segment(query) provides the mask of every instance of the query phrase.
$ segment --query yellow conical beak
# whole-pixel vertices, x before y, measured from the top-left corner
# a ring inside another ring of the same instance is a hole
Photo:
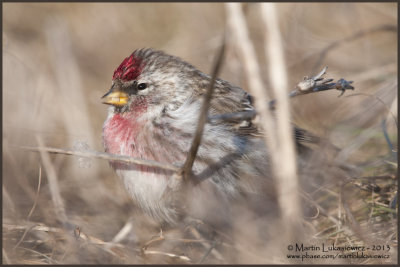
[[[127,93],[122,92],[118,90],[114,90],[112,87],[111,90],[105,94],[102,98],[103,99],[104,99],[102,103],[105,104],[117,106],[117,107],[121,107],[127,104],[129,99],[129,97]]]

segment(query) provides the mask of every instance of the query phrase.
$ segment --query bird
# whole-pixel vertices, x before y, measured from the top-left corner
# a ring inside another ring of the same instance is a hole
[[[224,121],[209,121],[205,126],[200,146],[193,165],[193,176],[190,183],[175,177],[173,171],[147,166],[115,162],[110,163],[123,182],[134,203],[147,215],[156,222],[173,225],[177,223],[187,216],[204,220],[213,224],[229,224],[245,210],[261,214],[277,214],[277,195],[274,180],[271,172],[270,155],[264,143],[263,135],[268,133],[267,129],[262,129],[249,118],[240,122]],[[107,117],[103,125],[103,146],[108,153],[181,165],[187,157],[195,131],[204,96],[210,84],[211,77],[180,58],[152,48],[142,48],[135,51],[123,60],[113,73],[111,89],[102,97],[103,103],[109,105]],[[254,111],[253,97],[241,88],[221,79],[216,79],[209,110],[209,116],[248,111]],[[304,132],[296,128],[294,135],[298,142],[305,138]]]

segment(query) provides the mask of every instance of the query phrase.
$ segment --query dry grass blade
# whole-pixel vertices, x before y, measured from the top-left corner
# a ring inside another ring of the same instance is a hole
[[[59,264],[59,262],[46,255],[35,250],[30,249],[21,247],[21,249],[28,251],[43,257],[48,260],[51,264]]]
[[[11,262],[4,248],[2,250],[2,257],[5,261],[6,264],[11,264]]]
[[[13,248],[15,250],[23,241],[28,232],[35,227],[35,225],[31,225],[31,226],[26,228],[23,234],[20,239],[17,243]]]
[[[340,200],[345,212],[346,216],[347,217],[350,223],[350,226],[354,233],[362,240],[366,242],[368,242],[369,241],[367,237],[361,229],[360,225],[354,217],[354,216],[348,204],[343,197],[341,200]]]
[[[354,153],[363,145],[370,139],[374,136],[378,130],[377,128],[371,128],[364,131],[353,139],[352,143],[340,151],[336,156],[336,162],[339,163],[346,162],[352,153]]]
[[[388,106],[383,100],[378,97],[377,96],[365,93],[355,93],[357,94],[352,94],[347,96],[347,97],[362,96],[370,97],[375,99],[383,105],[387,111],[391,116],[397,127],[398,127],[398,122],[396,118],[396,116],[392,111],[390,107],[388,107]]]
[[[198,149],[200,145],[203,133],[204,127],[208,117],[208,112],[210,105],[211,100],[214,89],[215,80],[217,79],[217,76],[222,65],[223,58],[225,50],[225,35],[223,41],[223,42],[215,61],[212,73],[212,77],[210,81],[209,87],[204,97],[195,134],[187,157],[182,169],[183,178],[188,179],[192,172],[192,167],[196,157]]]
[[[55,208],[55,212],[58,219],[63,223],[67,223],[67,216],[65,210],[64,202],[59,188],[57,174],[55,169],[52,163],[51,163],[49,155],[43,150],[39,149],[39,152],[46,172],[53,204]],[[43,147],[43,142],[41,138],[37,136],[37,140],[39,147]]]
[[[39,170],[38,185],[36,196],[34,203],[28,215],[27,220],[28,222],[30,219],[30,218],[34,211],[37,204],[37,203],[39,196],[41,184],[42,178],[42,168],[43,167],[39,166]]]
[[[317,207],[321,215],[322,215],[326,216],[329,220],[335,224],[335,227],[340,224],[339,220],[328,214],[330,213],[325,210],[325,209],[310,197],[305,193],[301,193],[302,198],[303,197],[308,201],[314,205],[316,207]],[[349,227],[345,226],[343,226],[341,230],[345,232],[349,235],[354,235],[354,233]]]

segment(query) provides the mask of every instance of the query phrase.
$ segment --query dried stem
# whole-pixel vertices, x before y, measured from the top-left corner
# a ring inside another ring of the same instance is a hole
[[[226,8],[228,16],[228,24],[244,64],[244,67],[249,85],[249,89],[255,100],[255,106],[261,118],[261,120],[265,129],[275,129],[271,111],[265,103],[268,103],[271,98],[268,95],[262,82],[262,81],[255,51],[250,39],[245,20],[240,4],[234,3],[227,3]],[[274,153],[277,149],[277,145],[275,141],[276,140],[274,130],[269,135],[265,135],[266,143],[271,153],[272,157],[274,157]]]
[[[274,3],[262,3],[261,8],[262,20],[267,31],[264,42],[266,46],[265,52],[269,68],[269,77],[275,97],[278,103],[276,110],[277,119],[276,124],[275,135],[280,148],[275,151],[274,159],[276,159],[274,172],[277,177],[278,200],[282,214],[282,220],[287,223],[286,232],[288,233],[288,237],[293,238],[299,233],[298,228],[299,226],[300,212],[298,192],[298,184],[294,141],[293,130],[290,123],[290,113],[289,100],[287,94],[287,72],[285,66],[285,62],[278,22],[277,11]],[[285,167],[281,168],[281,159],[285,159]]]
[[[198,149],[201,142],[202,137],[205,124],[207,120],[209,107],[210,107],[211,98],[214,91],[214,84],[222,64],[225,48],[225,38],[220,50],[216,58],[213,69],[212,73],[212,77],[210,81],[209,87],[204,97],[203,103],[201,109],[194,138],[193,139],[188,155],[184,164],[182,168],[182,173],[184,178],[187,180],[192,173],[192,167],[197,154]]]

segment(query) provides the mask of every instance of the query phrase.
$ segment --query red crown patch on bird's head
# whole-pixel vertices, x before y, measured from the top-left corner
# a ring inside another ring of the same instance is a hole
[[[136,56],[135,56],[133,52],[129,57],[125,58],[123,62],[120,65],[114,72],[113,77],[113,79],[120,79],[124,81],[130,81],[135,79],[140,75],[143,68],[142,60]]]

